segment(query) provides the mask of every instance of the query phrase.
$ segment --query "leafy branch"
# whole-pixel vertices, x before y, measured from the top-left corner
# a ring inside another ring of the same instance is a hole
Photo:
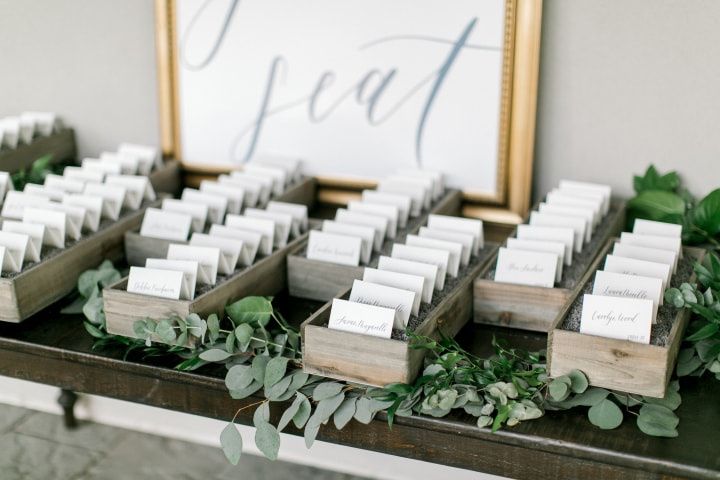
[[[35,160],[29,168],[22,169],[12,174],[11,179],[15,189],[22,191],[27,183],[39,184],[44,183],[46,176],[51,173],[61,174],[65,166],[64,164],[51,164],[53,155],[48,154]]]

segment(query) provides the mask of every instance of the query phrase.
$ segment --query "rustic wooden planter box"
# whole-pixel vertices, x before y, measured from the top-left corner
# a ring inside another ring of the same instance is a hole
[[[20,145],[15,149],[6,149],[0,151],[0,170],[12,173],[28,168],[32,165],[34,161],[48,154],[52,154],[51,163],[58,163],[75,159],[76,157],[76,143],[73,129],[67,128],[48,136],[37,137],[29,144],[24,144]]]
[[[365,265],[355,266],[342,265],[306,258],[307,243],[297,247],[288,257],[288,282],[290,295],[300,298],[322,301],[328,301],[350,288],[354,280],[362,278]],[[406,229],[398,230],[397,238],[392,241],[386,239],[383,252],[374,252],[368,266],[375,266],[381,253],[389,255],[391,245],[397,242],[402,243],[406,235],[414,233],[425,224],[429,214],[459,215],[461,210],[462,198],[461,192],[454,190],[447,193],[443,198],[436,202],[431,209],[415,218],[409,219]]]
[[[572,267],[564,266],[563,280],[560,285],[553,288],[519,285],[493,281],[494,271],[497,258],[493,258],[475,282],[474,291],[474,322],[479,323],[535,331],[546,333],[550,331],[558,315],[565,305],[575,298],[585,282],[581,281],[586,271],[592,271],[591,266],[609,240],[623,230],[625,223],[625,202],[617,201],[612,204],[611,209],[596,230],[590,245],[580,254],[574,253]]]
[[[138,228],[125,233],[125,255],[128,264],[132,266],[144,266],[147,258],[165,258],[168,250],[168,246],[173,243],[186,243],[188,242],[166,240],[141,236]],[[307,177],[297,184],[289,187],[282,195],[275,198],[272,200],[306,205],[310,209],[314,204],[316,195],[317,183],[314,178]]]
[[[104,311],[106,316],[106,326],[109,333],[128,337],[137,338],[133,331],[133,325],[136,321],[148,318],[159,320],[176,314],[184,318],[192,312],[204,317],[214,312],[222,315],[225,305],[248,295],[257,295],[268,296],[275,295],[286,287],[286,275],[285,260],[289,251],[304,241],[307,233],[280,249],[276,250],[270,255],[259,259],[251,266],[238,270],[234,274],[220,278],[215,286],[191,300],[174,300],[126,292],[128,276],[103,290]]]
[[[566,328],[565,321],[572,309],[581,308],[581,293],[589,293],[596,269],[602,265],[602,261],[612,245],[612,240],[583,278],[582,285],[575,298],[562,309],[554,321],[548,337],[548,369],[551,376],[556,377],[577,369],[585,373],[591,385],[635,394],[661,398],[665,396],[669,380],[672,374],[690,313],[687,309],[678,309],[667,303],[659,307],[658,319],[664,310],[673,318],[670,325],[654,325],[651,337],[651,345],[584,334]],[[684,247],[685,262],[701,261],[706,251],[699,248]],[[682,279],[678,273],[673,278],[671,284],[678,287],[681,282],[695,282],[695,273],[689,273]],[[662,341],[658,341],[659,332],[664,331]]]
[[[303,363],[305,372],[367,385],[382,386],[396,382],[412,383],[422,368],[426,350],[411,349],[408,339],[387,339],[335,330],[327,328],[332,302],[328,302],[301,325],[301,334],[303,345]],[[421,323],[415,329],[416,334],[437,339],[442,335],[453,338],[472,317],[473,311],[472,297],[473,281],[494,255],[499,245],[487,242],[478,257],[465,269],[454,285],[446,285],[447,292],[434,292],[435,296],[442,294],[442,298],[425,313],[421,307]],[[348,298],[349,290],[339,298]]]
[[[125,213],[117,222],[112,222],[98,231],[83,237],[78,241],[66,248],[44,255],[41,261],[26,268],[21,272],[10,277],[0,278],[0,321],[19,323],[44,308],[64,297],[75,289],[80,274],[89,269],[94,268],[104,260],[120,261],[123,256],[123,240],[125,231],[139,227],[146,207],[159,205],[159,200],[148,204],[136,211]]]

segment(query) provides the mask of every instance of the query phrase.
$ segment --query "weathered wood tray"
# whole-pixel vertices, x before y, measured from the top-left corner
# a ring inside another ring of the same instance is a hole
[[[653,326],[650,344],[645,344],[584,334],[575,331],[569,320],[571,315],[577,315],[582,307],[582,294],[591,292],[595,272],[600,266],[615,240],[611,239],[585,275],[574,298],[564,306],[553,322],[548,338],[548,368],[551,376],[556,377],[577,369],[585,373],[591,385],[636,394],[662,398],[666,391],[691,312],[686,309],[678,310],[667,302],[658,308],[658,323]],[[693,282],[696,278],[691,266],[694,261],[702,260],[706,252],[701,248],[685,247],[683,258],[670,284],[677,287],[683,282]]]
[[[175,241],[146,237],[140,235],[139,228],[126,232],[125,237],[125,255],[128,264],[132,266],[144,266],[147,258],[166,258],[168,247],[171,243],[186,243],[188,242]],[[316,180],[311,177],[306,177],[299,183],[291,186],[280,196],[273,198],[273,200],[306,205],[310,210],[315,202],[317,186]]]
[[[494,270],[497,258],[493,258],[486,268],[476,280],[474,288],[475,323],[487,324],[548,333],[562,308],[575,297],[583,285],[582,278],[587,271],[592,271],[591,266],[609,239],[615,237],[625,226],[625,203],[621,201],[614,201],[611,206],[610,211],[596,228],[593,238],[581,254],[573,253],[573,266],[564,268],[563,279],[558,286],[551,288],[511,284],[494,281]]]
[[[306,255],[307,243],[297,247],[288,257],[288,281],[290,295],[300,298],[322,301],[328,301],[351,287],[354,280],[362,278],[365,266],[350,266],[310,259]],[[429,211],[425,211],[417,217],[408,220],[407,227],[398,231],[396,239],[392,241],[386,239],[382,252],[374,252],[368,267],[376,265],[381,254],[389,254],[392,244],[398,242],[402,243],[407,235],[417,232],[421,226],[425,225],[429,214],[460,215],[463,194],[455,189],[447,193],[443,198],[434,203]]]
[[[82,237],[76,242],[64,249],[45,250],[40,261],[23,269],[19,274],[3,275],[0,279],[0,321],[19,323],[45,307],[62,298],[74,290],[81,273],[96,266],[106,259],[119,262],[123,256],[123,240],[125,231],[138,227],[142,220],[145,208],[159,205],[159,201],[147,202],[140,210],[124,213],[118,221],[105,221],[97,232]]]
[[[382,386],[396,382],[410,383],[415,379],[422,367],[426,350],[411,349],[406,333],[394,330],[392,339],[387,339],[335,330],[327,328],[332,302],[328,302],[301,325],[303,348],[303,365],[306,372],[352,382],[376,386]],[[448,278],[445,289],[441,292],[435,292],[432,305],[423,304],[418,319],[411,319],[410,327],[419,335],[439,339],[441,334],[447,337],[454,337],[473,316],[472,291],[473,281],[495,254],[499,244],[486,242],[484,247],[468,266],[462,269],[457,279]],[[350,295],[347,291],[339,297],[345,299]]]
[[[196,313],[204,317],[212,313],[222,314],[225,306],[233,301],[248,295],[272,296],[280,292],[286,287],[287,281],[285,262],[288,252],[306,239],[306,233],[283,248],[275,250],[272,254],[261,258],[252,265],[235,271],[232,275],[218,277],[217,285],[198,295],[192,300],[173,300],[127,292],[128,276],[103,290],[104,309],[106,317],[107,332],[137,339],[132,326],[136,321],[148,318],[160,320],[176,314],[184,318],[191,313]]]
[[[14,149],[6,149],[0,151],[0,170],[13,173],[30,167],[34,161],[48,154],[52,154],[51,163],[59,163],[75,159],[77,154],[74,130],[69,127],[49,136],[43,136],[34,138],[30,144],[23,144]]]

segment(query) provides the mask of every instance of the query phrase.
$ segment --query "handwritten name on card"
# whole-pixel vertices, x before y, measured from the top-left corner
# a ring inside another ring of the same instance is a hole
[[[309,236],[307,254],[307,258],[317,260],[346,265],[356,266],[359,265],[362,247],[362,239],[359,237],[354,237],[311,230]]]
[[[597,271],[595,275],[592,294],[597,295],[653,300],[653,314],[651,318],[655,324],[658,306],[662,304],[662,280],[657,278],[621,274],[602,271]]]
[[[338,330],[385,338],[390,338],[391,336],[396,314],[394,309],[362,304],[335,298],[332,303],[328,328]]]
[[[653,308],[653,300],[604,296],[585,294],[583,298],[583,304],[580,327],[580,333],[631,341],[639,343],[649,344],[652,320]]]
[[[349,299],[350,301],[360,303],[394,309],[396,313],[395,329],[404,329],[408,322],[412,311],[415,297],[415,293],[411,291],[372,283],[361,280],[354,280]]]
[[[179,213],[153,208],[148,208],[145,213],[140,231],[140,235],[145,237],[156,238],[174,241],[187,241],[193,219],[191,215],[183,213]]]
[[[176,271],[139,267],[131,267],[128,279],[127,291],[133,293],[171,299],[179,299],[185,274],[181,271]]]
[[[500,282],[524,285],[545,287],[550,288],[554,286],[558,258],[557,254],[552,253],[518,250],[503,248],[499,248],[494,280]]]

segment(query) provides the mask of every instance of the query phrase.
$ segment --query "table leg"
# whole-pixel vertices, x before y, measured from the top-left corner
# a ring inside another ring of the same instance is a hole
[[[74,412],[74,406],[78,398],[77,394],[70,390],[62,389],[58,400],[59,405],[63,408],[64,416],[64,421],[66,429],[75,429],[77,426],[77,421]]]

